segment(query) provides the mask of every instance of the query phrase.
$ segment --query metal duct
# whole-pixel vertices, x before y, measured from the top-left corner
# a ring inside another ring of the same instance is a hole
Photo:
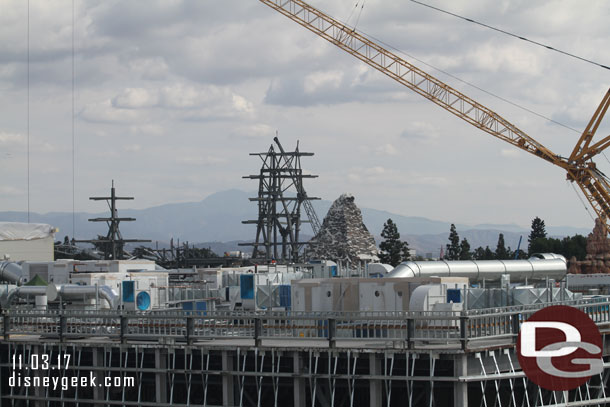
[[[119,297],[111,288],[105,285],[92,286],[88,285],[65,284],[57,287],[57,295],[63,299],[70,299],[95,298],[96,296],[96,289],[98,298],[105,299],[112,309],[117,309],[119,304]]]
[[[509,274],[511,281],[533,280],[548,278],[560,280],[567,274],[567,261],[563,256],[550,253],[534,254],[529,260],[501,260],[429,261],[408,261],[400,264],[385,276],[388,277],[402,277],[406,278],[419,277],[430,277],[434,276],[441,277],[468,277],[470,281],[493,280],[500,279],[502,275]]]
[[[6,281],[17,285],[21,285],[24,281],[22,268],[20,264],[14,262],[2,261],[0,264],[0,281]]]
[[[57,297],[57,290],[53,284],[49,284],[48,286],[23,286],[17,287],[11,290],[5,298],[3,298],[2,305],[3,308],[8,308],[13,301],[17,297],[26,297],[47,296],[47,301],[54,301]]]

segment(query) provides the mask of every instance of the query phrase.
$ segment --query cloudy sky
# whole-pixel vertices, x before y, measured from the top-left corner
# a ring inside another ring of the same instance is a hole
[[[320,177],[305,184],[308,194],[333,201],[343,192],[353,192],[360,206],[466,224],[513,223],[528,226],[534,216],[541,216],[548,224],[592,227],[592,220],[561,170],[474,128],[341,51],[256,0],[89,0],[75,0],[75,186],[77,211],[104,211],[104,206],[88,200],[88,196],[105,194],[114,178],[119,193],[137,197],[122,206],[143,208],[170,202],[197,201],[224,189],[256,190],[257,184],[240,176],[258,172],[259,162],[247,153],[267,150],[277,130],[287,150],[300,141],[301,150],[315,152],[315,157],[302,159],[304,168]],[[403,0],[311,0],[311,4],[408,54],[479,87],[581,131],[610,86],[609,71]],[[72,0],[30,0],[30,203],[32,212],[72,211]],[[475,0],[457,1],[423,0],[428,3],[610,66],[610,3],[604,0],[578,1]],[[0,0],[0,210],[27,209],[27,1]],[[504,102],[405,56],[420,67],[497,112],[558,154],[567,156],[580,135]],[[610,174],[610,162],[603,155],[595,159],[601,169]],[[597,137],[610,134],[609,117]]]

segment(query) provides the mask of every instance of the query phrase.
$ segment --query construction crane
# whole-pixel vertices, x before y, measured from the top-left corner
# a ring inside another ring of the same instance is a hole
[[[263,3],[284,15],[396,81],[440,106],[461,119],[498,138],[564,169],[567,173],[567,179],[577,184],[608,231],[610,231],[610,181],[597,167],[592,159],[610,145],[610,135],[595,143],[591,142],[610,104],[610,89],[606,94],[568,158],[556,154],[531,137],[500,115],[418,68],[370,39],[301,0],[259,0]]]

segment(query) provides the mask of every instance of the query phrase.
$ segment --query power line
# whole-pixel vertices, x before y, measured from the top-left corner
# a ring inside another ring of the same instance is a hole
[[[569,126],[543,115],[535,111],[511,101],[484,89],[472,83],[462,79],[448,72],[426,62],[414,56],[394,47],[375,37],[361,30],[360,32],[379,43],[390,49],[407,57],[415,60],[429,67],[450,77],[471,87],[491,96],[511,105],[548,121],[570,130],[579,134],[582,133],[581,132]]]
[[[525,41],[565,55],[597,66],[605,69],[610,70],[610,67],[565,51],[556,48],[549,45],[538,42],[516,34],[500,29],[478,21],[450,12],[416,0],[409,0],[412,2],[429,8],[441,12],[484,27],[513,37]]]
[[[72,238],[75,239],[75,1],[72,0],[72,66],[72,107],[72,170]]]
[[[27,3],[27,116],[27,126],[26,136],[27,140],[27,222],[30,223],[30,1],[28,0]]]

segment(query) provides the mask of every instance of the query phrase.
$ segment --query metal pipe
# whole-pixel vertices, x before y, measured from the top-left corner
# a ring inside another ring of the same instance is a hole
[[[522,281],[528,279],[542,279],[546,277],[558,280],[563,279],[567,272],[567,261],[563,256],[550,253],[534,254],[529,260],[501,260],[433,261],[408,261],[400,264],[386,275],[386,277],[402,277],[406,278],[421,277],[449,277],[468,277],[471,281],[494,280],[500,279],[502,275],[508,274],[512,281]]]
[[[9,291],[8,295],[4,299],[3,297],[2,306],[4,308],[9,308],[11,304],[16,297],[47,296],[47,301],[52,301],[56,299],[57,295],[57,290],[53,284],[49,284],[48,286],[23,286],[17,287]]]
[[[6,261],[2,261],[0,264],[0,281],[6,281],[18,285],[22,285],[24,281],[22,266],[18,263]]]
[[[106,285],[93,286],[70,284],[65,284],[57,287],[58,296],[62,299],[79,299],[83,297],[92,298],[101,298],[107,301],[111,309],[117,309],[118,307],[119,297],[111,288]]]

